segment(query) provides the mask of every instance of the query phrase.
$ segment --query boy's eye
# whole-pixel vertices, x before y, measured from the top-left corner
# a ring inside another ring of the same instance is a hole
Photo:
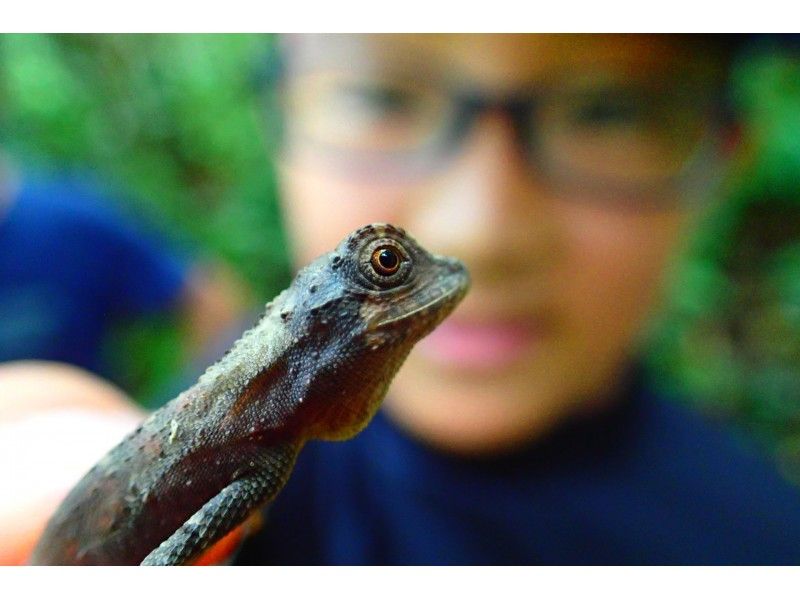
[[[388,81],[364,79],[336,74],[299,79],[293,82],[287,105],[292,114],[291,124],[304,134],[306,139],[344,151],[406,152],[425,144],[438,135],[449,121],[451,105],[448,97],[437,90],[404,81]]]
[[[404,112],[414,106],[414,96],[406,90],[378,85],[362,84],[344,89],[341,95],[343,100],[347,101],[355,108],[362,108],[374,111],[397,112]]]
[[[360,83],[348,85],[338,90],[334,97],[331,106],[332,110],[339,114],[339,118],[351,119],[355,122],[360,122],[364,119],[379,120],[391,120],[395,122],[403,122],[417,118],[422,109],[419,95],[410,90],[381,84]]]
[[[641,96],[630,94],[610,93],[591,97],[576,99],[568,113],[573,125],[586,128],[632,127],[649,122],[652,116],[653,107]]]

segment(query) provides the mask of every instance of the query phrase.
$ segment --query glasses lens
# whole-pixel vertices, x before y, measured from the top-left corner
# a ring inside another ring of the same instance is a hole
[[[432,89],[419,86],[407,81],[358,77],[340,73],[321,73],[299,77],[287,84],[284,97],[284,105],[287,115],[289,140],[299,140],[316,149],[336,153],[338,158],[367,159],[371,157],[402,156],[417,153],[440,138],[450,119],[451,106],[446,96]]]
[[[712,93],[701,86],[682,85],[668,77],[650,82],[627,78],[619,81],[576,77],[532,93],[529,101],[519,104],[526,115],[516,121],[534,164],[550,182],[569,191],[662,193],[687,178],[686,171],[714,128]],[[460,96],[443,89],[404,78],[337,72],[323,72],[298,75],[286,81],[282,91],[288,147],[297,147],[334,165],[339,173],[355,177],[384,178],[411,177],[433,171],[448,156],[483,110],[471,110]]]
[[[535,130],[530,133],[537,140],[540,158],[560,178],[593,185],[637,190],[657,187],[679,176],[709,133],[711,105],[708,93],[657,83],[589,84],[566,88],[548,96],[531,122]]]

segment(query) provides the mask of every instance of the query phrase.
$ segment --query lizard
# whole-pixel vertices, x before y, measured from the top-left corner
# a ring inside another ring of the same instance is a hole
[[[49,521],[33,553],[31,564],[122,564],[167,565],[188,564],[262,506],[270,503],[287,481],[300,450],[308,440],[347,440],[364,428],[378,408],[394,376],[415,343],[434,329],[463,298],[469,287],[469,273],[458,259],[430,254],[402,229],[389,224],[369,224],[350,234],[334,249],[299,271],[289,287],[267,304],[263,315],[195,384],[153,413],[94,466],[69,493]]]

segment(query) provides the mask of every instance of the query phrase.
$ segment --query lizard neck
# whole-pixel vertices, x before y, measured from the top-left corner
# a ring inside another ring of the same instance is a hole
[[[254,326],[246,332],[220,360],[208,368],[195,385],[177,398],[175,408],[196,411],[197,421],[203,421],[213,431],[218,430],[229,439],[244,439],[261,435],[269,435],[272,441],[276,440],[276,431],[283,428],[293,409],[290,403],[281,399],[281,386],[286,384],[290,354],[297,343],[289,325],[281,316],[292,301],[293,296],[287,289],[266,306],[265,312]]]

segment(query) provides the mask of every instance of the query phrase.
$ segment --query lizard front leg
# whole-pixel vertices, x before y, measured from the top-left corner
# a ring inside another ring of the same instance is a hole
[[[293,444],[272,448],[260,458],[251,463],[247,474],[235,480],[201,507],[198,511],[167,539],[145,557],[140,565],[180,565],[189,563],[207,548],[241,523],[260,505],[274,497],[287,481],[300,448]]]

